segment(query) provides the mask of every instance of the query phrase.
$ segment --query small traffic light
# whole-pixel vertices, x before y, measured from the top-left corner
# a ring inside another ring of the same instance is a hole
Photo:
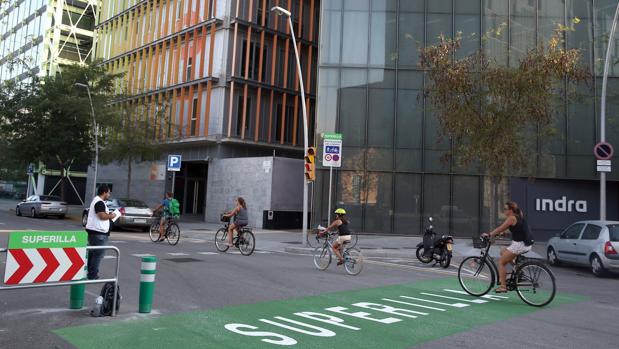
[[[313,147],[309,147],[304,159],[305,159],[304,170],[305,168],[305,177],[307,181],[312,182],[315,180],[315,161],[316,149]]]

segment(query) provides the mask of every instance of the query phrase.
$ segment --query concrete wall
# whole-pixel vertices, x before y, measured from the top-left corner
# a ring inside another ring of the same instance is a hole
[[[165,162],[160,161],[156,162],[148,162],[134,163],[132,167],[131,198],[142,200],[147,204],[152,207],[159,203],[163,197],[165,189],[164,187],[165,183],[164,177],[156,178],[151,179],[151,171],[154,165],[165,166]],[[113,196],[117,198],[127,197],[127,162],[121,164],[115,163],[104,165],[99,165],[97,179],[98,183],[113,183]],[[88,205],[93,196],[92,189],[93,170],[89,167],[86,195],[86,205]]]
[[[235,198],[239,196],[245,198],[248,207],[249,225],[253,227],[262,228],[262,222],[263,210],[268,210],[270,206],[273,162],[272,156],[247,158],[214,159],[209,164],[207,187],[206,221],[211,222],[219,222],[220,214],[233,208]]]
[[[278,211],[302,211],[303,195],[303,160],[299,159],[283,158],[274,158],[273,175],[273,184],[271,202],[271,210]]]

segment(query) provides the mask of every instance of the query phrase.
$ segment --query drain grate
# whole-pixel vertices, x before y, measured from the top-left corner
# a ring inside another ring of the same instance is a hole
[[[203,260],[192,258],[172,258],[168,259],[164,259],[165,261],[169,261],[177,263],[183,263],[198,262],[202,262]]]

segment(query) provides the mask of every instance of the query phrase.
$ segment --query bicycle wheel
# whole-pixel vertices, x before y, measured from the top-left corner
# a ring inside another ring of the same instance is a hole
[[[352,249],[352,248],[356,247],[359,238],[357,234],[353,233],[351,233],[351,239],[349,243],[348,249]]]
[[[159,238],[159,229],[160,225],[159,222],[153,222],[150,227],[149,233],[150,239],[153,242],[157,242]]]
[[[324,245],[325,239],[327,238],[323,237],[319,237],[319,235],[314,233],[308,233],[307,238],[307,242],[310,247],[315,248]]]
[[[167,228],[166,231],[166,238],[169,244],[172,245],[177,245],[180,239],[181,232],[179,226],[175,223],[170,223]]]
[[[346,270],[348,274],[353,275],[358,275],[362,271],[363,267],[363,256],[360,250],[355,248],[348,248],[344,253],[345,262],[344,265]]]
[[[227,230],[223,228],[221,228],[216,232],[215,237],[215,245],[217,250],[221,252],[225,252],[229,249],[227,238]]]
[[[247,230],[243,230],[239,232],[238,245],[240,251],[242,255],[247,256],[251,255],[255,248],[255,239],[254,235],[251,231]]]
[[[482,296],[489,292],[495,282],[495,275],[493,270],[488,261],[478,257],[472,256],[463,260],[458,269],[458,279],[460,284],[464,291],[474,296]]]
[[[556,285],[554,276],[548,267],[541,263],[533,261],[523,263],[518,267],[516,276],[516,289],[517,293],[522,300],[529,305],[539,307],[547,305],[554,299],[556,291]]]
[[[323,246],[318,246],[314,249],[313,256],[314,263],[316,267],[320,270],[325,270],[330,265],[332,257],[330,248],[328,244],[324,244]]]

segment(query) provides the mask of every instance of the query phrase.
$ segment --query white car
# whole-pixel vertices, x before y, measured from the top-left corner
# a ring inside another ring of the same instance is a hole
[[[601,221],[582,221],[576,222],[568,227],[557,237],[553,237],[548,241],[547,258],[550,265],[557,265],[563,263],[586,266],[590,266],[594,275],[599,276],[605,275],[608,271],[619,272],[619,221]]]

